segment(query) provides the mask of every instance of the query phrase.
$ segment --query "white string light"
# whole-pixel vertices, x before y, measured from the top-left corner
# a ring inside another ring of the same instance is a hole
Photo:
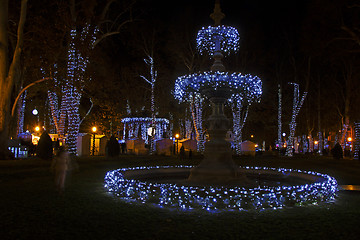
[[[200,89],[207,88],[212,88],[216,90],[220,88],[228,88],[235,94],[239,94],[243,98],[249,99],[247,101],[255,102],[259,101],[262,94],[262,84],[261,80],[257,76],[253,76],[249,74],[244,75],[240,73],[236,73],[220,72],[221,71],[213,72],[208,72],[198,73],[182,76],[177,78],[175,84],[174,96],[181,102],[185,101],[189,101],[191,92],[200,92]]]
[[[194,186],[166,183],[161,183],[147,182],[134,179],[128,179],[124,176],[125,172],[137,170],[147,170],[177,168],[188,169],[194,166],[156,166],[154,167],[145,167],[125,168],[107,172],[104,181],[104,186],[111,192],[122,199],[134,201],[141,203],[152,203],[160,207],[164,206],[178,208],[182,210],[201,209],[209,211],[243,210],[254,209],[259,210],[268,208],[277,209],[289,206],[300,206],[310,204],[317,204],[320,202],[326,202],[334,200],[337,190],[337,182],[332,176],[311,171],[306,171],[280,168],[256,167],[243,167],[245,171],[253,172],[262,171],[267,171],[279,176],[295,176],[304,175],[317,178],[316,182],[309,183],[301,185],[281,186],[261,186],[253,188],[216,186]]]
[[[238,32],[236,28],[228,26],[220,25],[222,26],[212,26],[204,27],[199,31],[196,39],[197,43],[197,48],[201,54],[207,53],[205,54],[213,55],[215,51],[216,46],[215,41],[216,36],[221,39],[220,45],[220,49],[225,55],[229,55],[231,51],[237,52],[239,48],[239,43],[240,37]]]

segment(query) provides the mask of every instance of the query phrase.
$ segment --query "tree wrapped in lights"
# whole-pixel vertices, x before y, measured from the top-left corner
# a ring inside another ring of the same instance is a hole
[[[22,133],[23,133],[24,129],[24,125],[25,109],[26,102],[27,90],[25,90],[21,97],[20,101],[18,103],[18,119],[17,132],[17,136]]]
[[[87,71],[90,60],[90,56],[93,49],[100,41],[109,36],[120,33],[120,29],[127,23],[132,21],[131,14],[129,20],[127,14],[134,3],[124,3],[124,11],[119,14],[114,21],[106,20],[107,15],[114,1],[108,1],[102,5],[104,7],[99,11],[99,2],[93,0],[86,5],[81,5],[81,17],[79,17],[80,13],[78,9],[79,4],[74,0],[69,0],[70,15],[63,18],[70,20],[64,24],[70,26],[67,39],[66,72],[66,77],[58,76],[53,72],[46,73],[54,77],[54,83],[55,87],[50,89],[48,93],[48,97],[54,123],[60,137],[64,138],[67,133],[66,141],[70,153],[76,154],[76,150],[77,138],[81,122],[79,113],[80,101],[85,84],[91,78],[87,75]],[[100,14],[94,18],[95,12]],[[55,62],[55,72],[57,71],[56,66],[56,59]]]
[[[277,143],[280,150],[282,146],[282,119],[281,121],[282,115],[282,97],[280,83],[278,86],[278,136]]]
[[[359,156],[360,154],[360,122],[356,122],[354,123],[355,133],[354,150],[354,159],[359,160],[360,160]]]
[[[150,70],[150,79],[149,79],[142,75],[140,77],[144,79],[145,81],[151,85],[151,106],[152,122],[151,126],[152,128],[153,134],[152,132],[150,143],[150,154],[154,154],[156,150],[156,145],[154,141],[156,137],[155,136],[156,131],[155,116],[156,118],[155,109],[155,97],[154,95],[155,85],[157,77],[157,72],[154,67],[154,61],[152,56],[148,55],[147,57],[149,58],[145,59],[144,58],[145,63],[150,67],[149,72]]]
[[[294,138],[296,127],[296,119],[299,112],[304,102],[307,95],[307,92],[304,92],[301,98],[302,99],[299,99],[300,95],[299,90],[299,84],[295,83],[288,83],[294,85],[294,96],[293,101],[292,116],[289,128],[290,128],[290,131],[287,143],[286,155],[289,156],[293,156],[293,152]]]
[[[204,146],[205,142],[203,129],[202,125],[203,125],[202,115],[202,111],[203,99],[200,94],[198,94],[194,93],[191,98],[191,109],[193,122],[196,135],[197,145],[197,151],[203,153],[204,149]]]
[[[98,31],[97,27],[87,23],[82,29],[74,27],[74,28],[70,30],[70,36],[68,48],[66,72],[67,76],[63,79],[59,79],[57,72],[57,66],[55,63],[52,69],[51,74],[53,78],[53,87],[48,89],[48,98],[53,121],[60,138],[65,138],[65,134],[67,134],[66,141],[70,153],[76,154],[77,137],[79,132],[80,122],[80,117],[79,113],[80,101],[85,83],[87,79],[86,72],[89,61],[91,49],[93,49]],[[48,75],[44,69],[41,70],[43,74]],[[60,89],[61,97],[60,99],[57,93]]]
[[[233,117],[233,125],[234,143],[236,154],[241,154],[242,133],[242,130],[245,124],[248,114],[250,104],[247,102],[242,100],[244,99],[238,94],[236,94],[232,96],[231,101],[231,105]]]

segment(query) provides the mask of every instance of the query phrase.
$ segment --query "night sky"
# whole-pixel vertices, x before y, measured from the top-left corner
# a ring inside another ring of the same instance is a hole
[[[357,88],[354,82],[359,74],[359,58],[355,53],[359,51],[359,47],[341,27],[345,25],[353,29],[359,24],[359,8],[350,8],[355,1],[327,1],[323,0],[303,1],[261,1],[257,0],[229,1],[222,0],[221,5],[222,11],[226,16],[221,23],[238,28],[240,35],[240,49],[238,53],[224,59],[224,64],[227,70],[258,75],[263,81],[263,95],[261,103],[251,106],[248,120],[244,130],[245,138],[253,133],[261,139],[272,141],[277,137],[277,84],[281,84],[283,92],[283,119],[284,131],[288,131],[287,126],[291,117],[293,88],[288,82],[299,82],[301,93],[307,89],[309,94],[298,118],[297,134],[305,134],[309,131],[318,132],[318,106],[320,106],[323,130],[327,132],[336,130],[342,121],[339,112],[344,112],[344,103],[343,96],[346,91],[346,86],[339,87],[344,80],[344,65],[353,68],[351,84],[353,94],[351,102],[350,120],[354,121],[360,117],[358,113],[359,98],[355,93]],[[86,98],[92,98],[96,104],[93,114],[84,125],[99,121],[96,116],[110,108],[124,116],[126,103],[128,99],[135,113],[149,115],[149,93],[146,84],[138,75],[146,75],[148,71],[143,61],[145,55],[144,48],[153,46],[155,63],[159,75],[156,85],[156,98],[159,116],[168,117],[169,112],[174,112],[174,116],[179,118],[183,117],[185,106],[177,104],[171,93],[176,77],[189,73],[180,56],[188,44],[195,50],[197,31],[202,27],[214,24],[209,16],[214,7],[214,1],[150,1],[140,0],[133,5],[131,15],[134,21],[127,24],[121,29],[120,34],[105,38],[94,50],[91,63],[92,81],[85,89],[84,99],[82,103],[83,113],[89,107]],[[196,56],[197,65],[194,71],[208,71],[212,63],[207,56]],[[113,18],[122,11],[121,4],[114,4],[108,17]],[[48,15],[49,23],[63,21],[48,13],[53,10],[44,8],[44,4],[39,6]],[[322,94],[319,99],[319,88]],[[205,109],[205,115],[210,111]]]

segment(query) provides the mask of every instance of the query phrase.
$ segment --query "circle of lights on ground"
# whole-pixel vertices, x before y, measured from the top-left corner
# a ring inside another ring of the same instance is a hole
[[[225,55],[229,55],[231,51],[236,52],[238,51],[240,37],[238,32],[236,28],[229,26],[219,25],[221,26],[212,26],[204,27],[199,31],[196,39],[197,43],[197,48],[201,54],[208,53],[206,54],[213,55],[215,51],[215,38],[219,38],[221,41],[220,45],[220,49]]]
[[[246,99],[250,102],[254,102],[259,101],[262,94],[262,82],[259,77],[248,74],[244,75],[240,73],[236,73],[222,72],[219,71],[215,72],[210,71],[206,72],[192,74],[178,77],[175,83],[174,96],[177,99],[181,102],[190,99],[190,95],[194,92],[198,92],[202,89],[207,88],[211,88],[215,90],[221,88],[229,88],[234,94],[238,94],[242,99]]]
[[[189,169],[194,166],[156,166],[154,167],[146,167],[124,168],[107,172],[104,186],[111,192],[123,200],[143,203],[154,204],[159,207],[164,207],[177,208],[182,210],[203,209],[209,211],[224,211],[228,210],[236,211],[249,210],[280,209],[286,207],[310,205],[311,204],[315,205],[321,202],[328,202],[334,200],[337,190],[337,181],[331,176],[311,171],[306,171],[280,168],[256,167],[244,167],[244,170],[252,171],[271,171],[277,175],[304,174],[311,177],[316,177],[317,181],[309,184],[286,186],[262,186],[253,188],[217,186],[195,186],[179,185],[172,183],[158,183],[142,181],[135,179],[128,179],[124,177],[124,173],[128,171],[145,170],[170,169],[174,168]]]

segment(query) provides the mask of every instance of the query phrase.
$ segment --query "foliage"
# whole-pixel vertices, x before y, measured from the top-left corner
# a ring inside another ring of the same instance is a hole
[[[37,156],[42,159],[47,160],[48,160],[52,159],[53,153],[52,139],[46,131],[44,131],[41,136],[38,143],[37,150]]]

